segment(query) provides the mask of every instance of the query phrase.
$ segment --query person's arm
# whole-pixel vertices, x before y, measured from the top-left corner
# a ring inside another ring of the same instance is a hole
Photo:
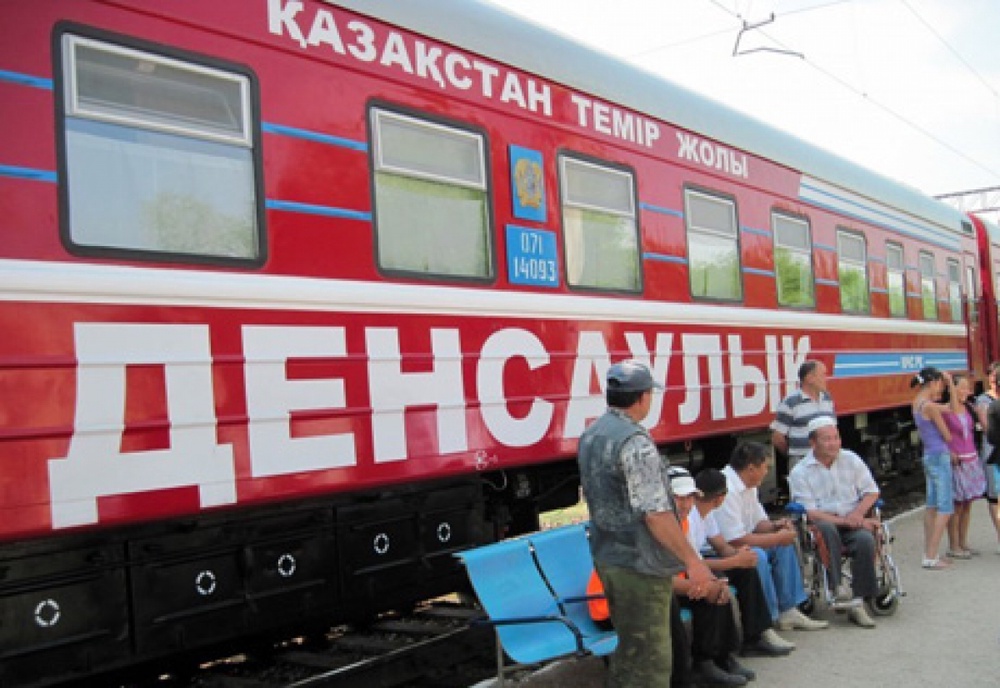
[[[776,411],[775,417],[770,425],[772,446],[781,452],[787,454],[788,445],[787,434],[793,421],[793,418],[787,398],[781,400]]]
[[[682,529],[675,513],[671,511],[647,512],[644,517],[646,524],[654,538],[663,546],[681,560],[685,567],[688,580],[692,583],[691,594],[687,595],[693,599],[698,599],[708,592],[708,584],[715,579],[714,575],[691,545]]]
[[[945,442],[950,444],[952,441],[951,433],[946,424],[943,417],[943,410],[947,408],[943,405],[931,402],[929,402],[923,405],[922,411],[927,419],[931,421],[938,430]]]
[[[845,517],[847,526],[854,529],[865,528],[872,530],[877,526],[878,522],[876,519],[867,517],[867,515],[875,504],[879,497],[879,492],[866,492],[853,511]]]
[[[949,392],[949,403],[948,408],[952,413],[959,414],[964,411],[964,402],[959,399],[956,393],[953,377],[948,373],[944,371],[943,376],[947,384]]]
[[[974,407],[976,415],[976,419],[984,433],[985,433],[988,427],[988,413],[989,403],[984,403],[981,401],[977,400]]]
[[[787,454],[788,446],[787,436],[783,433],[776,430],[772,430],[771,439],[772,446],[783,454]]]
[[[1000,448],[1000,400],[994,400],[987,408],[986,414],[987,418],[985,429],[987,440],[995,449]]]
[[[743,568],[752,568],[756,566],[757,556],[753,550],[746,546],[737,548],[729,544],[721,535],[708,538],[709,543],[718,556],[714,558],[710,558],[705,561],[713,571]]]
[[[691,580],[682,575],[676,575],[673,580],[673,590],[677,595],[687,597],[691,599],[701,599],[714,604],[728,604],[730,600],[730,594],[728,586],[728,580],[724,578],[715,579],[704,585],[698,597],[692,594],[696,586]]]
[[[795,531],[790,527],[780,527],[769,520],[765,519],[758,522],[753,532],[731,540],[730,544],[736,547],[756,547],[767,548],[793,544],[797,537]]]
[[[823,510],[818,507],[820,503],[814,494],[804,472],[804,464],[798,464],[789,475],[789,488],[792,499],[803,507],[809,520],[815,522],[825,522],[840,526],[846,526],[845,519],[837,514]]]

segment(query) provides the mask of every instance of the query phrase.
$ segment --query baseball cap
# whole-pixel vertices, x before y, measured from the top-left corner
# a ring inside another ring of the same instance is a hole
[[[640,362],[632,360],[626,360],[612,365],[608,370],[607,377],[609,389],[630,392],[641,392],[652,389],[657,390],[664,389],[663,385],[654,381],[648,367]]]
[[[820,428],[837,425],[835,418],[827,415],[824,415],[811,419],[807,425],[808,434],[810,435]]]
[[[688,496],[694,494],[701,496],[702,492],[697,486],[694,479],[687,470],[679,467],[671,467],[668,472],[670,480],[671,491],[678,496]]]

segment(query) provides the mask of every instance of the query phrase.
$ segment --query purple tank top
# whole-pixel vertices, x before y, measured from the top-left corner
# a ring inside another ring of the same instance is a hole
[[[946,442],[934,423],[930,420],[925,418],[920,411],[923,405],[923,403],[914,414],[914,420],[916,425],[924,447],[924,454],[929,455],[947,453],[949,452]]]

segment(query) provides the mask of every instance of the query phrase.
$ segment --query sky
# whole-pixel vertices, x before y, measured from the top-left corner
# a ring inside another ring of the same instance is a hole
[[[1000,0],[491,0],[495,4],[688,88],[879,173],[933,195],[1000,187]],[[997,203],[999,192],[972,200]],[[1000,212],[986,215],[996,221]]]

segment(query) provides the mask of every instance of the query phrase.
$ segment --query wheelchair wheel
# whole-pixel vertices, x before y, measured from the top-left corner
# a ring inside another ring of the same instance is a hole
[[[825,571],[818,558],[811,552],[803,554],[803,564],[802,569],[804,589],[808,598],[797,606],[803,614],[810,615],[821,608],[824,600],[824,589]]]
[[[902,592],[899,577],[898,571],[892,557],[890,547],[893,539],[888,526],[884,526],[876,560],[876,577],[877,593],[873,599],[868,602],[869,609],[875,616],[888,616],[894,614],[898,606]]]
[[[899,597],[895,590],[892,586],[886,586],[879,589],[878,593],[868,604],[869,608],[874,615],[879,616],[889,616],[895,613],[899,603]]]

